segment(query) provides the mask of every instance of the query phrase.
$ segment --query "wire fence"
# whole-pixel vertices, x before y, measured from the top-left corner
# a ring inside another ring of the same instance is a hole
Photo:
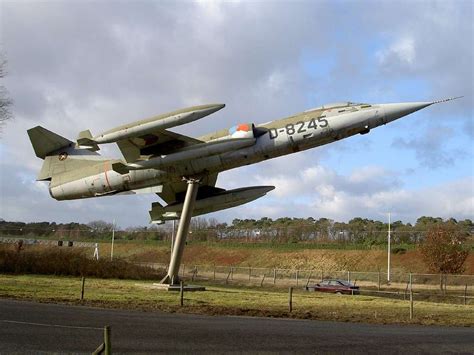
[[[413,296],[416,300],[426,300],[440,302],[470,304],[474,303],[473,287],[474,283],[474,275],[434,274],[420,274],[396,272],[390,274],[390,281],[386,272],[367,272],[344,270],[302,269],[262,268],[255,267],[204,265],[190,265],[182,264],[179,273],[180,278],[190,281],[204,281],[220,283],[248,284],[258,286],[291,287],[298,287],[305,288],[316,284],[323,280],[334,279],[347,281],[360,287],[360,294],[383,296],[403,299],[407,299],[412,288]],[[138,263],[154,268],[167,269],[169,265],[158,263]]]
[[[17,244],[21,243],[23,245],[36,245],[53,246],[84,247],[88,247],[92,248],[96,246],[96,242],[86,242],[61,240],[39,239],[24,238],[12,237],[0,237],[0,243],[11,244]]]

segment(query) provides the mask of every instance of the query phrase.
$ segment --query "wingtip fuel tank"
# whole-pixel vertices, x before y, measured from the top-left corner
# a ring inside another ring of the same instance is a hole
[[[221,192],[212,193],[197,199],[194,208],[193,216],[198,216],[204,214],[234,207],[253,201],[264,196],[275,188],[274,186],[252,186],[229,190],[225,190]],[[164,207],[159,203],[157,202],[152,204],[152,208],[149,212],[152,223],[162,224],[167,220],[174,220],[179,219],[183,207],[183,203],[176,203]]]
[[[111,143],[126,139],[145,135],[154,132],[158,130],[162,130],[182,125],[198,120],[215,112],[225,107],[225,104],[216,103],[218,104],[211,104],[191,107],[171,112],[117,127],[92,137],[89,131],[82,131],[77,140],[79,146],[95,146],[98,144]]]

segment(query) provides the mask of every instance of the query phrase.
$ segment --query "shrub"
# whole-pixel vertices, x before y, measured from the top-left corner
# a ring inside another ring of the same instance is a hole
[[[405,249],[407,248],[399,247],[394,247],[396,248],[392,248],[392,250],[391,250],[393,254],[405,254],[407,250]]]
[[[464,264],[469,253],[463,244],[466,240],[466,233],[455,225],[447,224],[438,224],[431,227],[428,231],[425,239],[421,245],[420,249],[425,263],[431,271],[438,273],[460,273],[464,271]]]
[[[147,267],[137,265],[122,259],[116,259],[112,261],[104,258],[97,260],[88,258],[83,251],[75,249],[68,249],[52,247],[44,248],[27,248],[20,250],[10,247],[0,247],[0,272],[6,273],[23,274],[44,274],[57,275],[80,276],[89,276],[103,278],[107,278],[151,280],[157,280],[162,278],[165,274],[164,270],[157,270]]]

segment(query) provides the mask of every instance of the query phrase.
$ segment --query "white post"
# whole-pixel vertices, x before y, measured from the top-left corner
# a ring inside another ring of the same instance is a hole
[[[113,221],[112,231],[112,235],[111,250],[111,262],[113,259],[114,243],[115,227],[115,218]]]
[[[390,283],[390,266],[391,242],[391,214],[389,211],[388,216],[388,248],[387,253],[388,251],[387,262],[387,282]]]
[[[99,248],[98,243],[95,243],[94,258],[97,260],[99,260]]]

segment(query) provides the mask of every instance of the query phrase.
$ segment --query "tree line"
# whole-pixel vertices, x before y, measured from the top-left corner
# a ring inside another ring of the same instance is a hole
[[[220,222],[214,218],[194,217],[191,222],[189,241],[229,241],[252,242],[291,243],[322,243],[361,244],[369,247],[375,245],[382,245],[387,243],[388,223],[375,220],[357,217],[347,222],[339,222],[326,218],[294,218],[284,217],[276,219],[265,217],[258,219],[235,219],[229,224]],[[172,233],[172,222],[160,226],[154,225],[127,228],[123,229],[115,227],[110,223],[100,220],[90,222],[86,224],[73,222],[69,223],[43,222],[26,223],[22,222],[11,222],[0,220],[0,236],[25,237],[38,237],[75,240],[85,240],[110,239],[113,229],[116,239],[133,240],[169,240]],[[390,224],[391,239],[394,244],[419,244],[425,237],[427,231],[433,226],[446,225],[452,226],[465,235],[468,242],[472,240],[474,225],[472,221],[468,219],[458,221],[453,218],[445,220],[439,217],[421,216],[414,224],[397,221]]]

